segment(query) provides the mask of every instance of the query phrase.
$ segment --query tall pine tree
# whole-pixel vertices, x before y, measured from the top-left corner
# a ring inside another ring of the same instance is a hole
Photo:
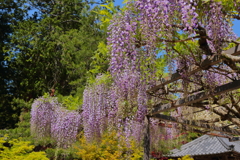
[[[7,51],[11,40],[11,36],[13,32],[12,26],[17,24],[18,22],[22,20],[26,11],[25,9],[20,7],[24,3],[20,0],[1,0],[0,7],[0,102],[1,100],[0,107],[0,129],[3,128],[10,128],[15,126],[13,125],[17,122],[18,118],[19,109],[13,106],[12,105],[13,96],[14,92],[14,88],[12,84],[12,78],[14,75],[14,71],[10,67],[10,63],[12,63],[6,59],[9,55]]]

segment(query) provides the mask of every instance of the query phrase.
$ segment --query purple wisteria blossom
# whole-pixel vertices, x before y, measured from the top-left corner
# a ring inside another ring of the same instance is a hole
[[[32,105],[31,114],[31,132],[32,136],[33,136],[39,140],[44,140],[47,138],[49,138],[55,141],[58,146],[59,147],[68,148],[72,143],[76,141],[76,138],[79,131],[80,126],[82,123],[81,117],[79,113],[75,111],[69,111],[62,107],[60,103],[58,103],[57,98],[47,97],[49,98],[41,97],[37,99],[36,99]]]

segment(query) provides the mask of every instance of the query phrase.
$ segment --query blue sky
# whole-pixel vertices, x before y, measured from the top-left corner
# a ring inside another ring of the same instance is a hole
[[[236,20],[235,22],[234,20],[234,24],[233,29],[235,33],[236,33],[239,38],[240,36],[240,20]]]
[[[123,0],[115,0],[115,5],[119,5],[122,6],[123,4],[122,5]]]
[[[240,36],[240,20],[236,20],[235,22],[234,20],[234,24],[233,29],[235,33],[236,33],[239,38]],[[124,1],[122,0],[115,0],[115,5],[118,5],[123,6],[122,2]]]

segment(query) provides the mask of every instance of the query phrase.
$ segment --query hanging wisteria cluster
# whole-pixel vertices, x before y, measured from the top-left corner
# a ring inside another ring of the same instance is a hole
[[[82,115],[84,131],[85,135],[88,139],[99,138],[107,128],[107,124],[110,123],[110,119],[114,116],[115,116],[117,111],[116,110],[114,114],[114,109],[111,104],[111,102],[109,98],[109,86],[106,85],[106,83],[100,83],[98,79],[102,76],[98,77],[95,85],[87,87],[84,91],[84,95],[83,102],[82,111],[83,109]]]
[[[81,123],[81,117],[79,113],[75,111],[69,111],[64,108],[60,106],[62,105],[58,103],[57,98],[48,97],[48,98],[41,97],[37,99],[36,99],[32,105],[31,114],[31,134],[39,140],[43,140],[47,138],[50,138],[56,142],[59,148],[60,147],[66,148],[68,147],[74,142],[75,142],[77,134],[78,134]]]
[[[31,114],[31,133],[32,135],[37,137],[40,139],[44,138],[45,137],[49,137],[51,136],[51,132],[52,122],[56,119],[55,108],[59,105],[56,99],[46,99],[42,97],[36,99],[32,105]]]
[[[102,76],[97,76],[96,83],[86,88],[84,92],[84,99],[82,109],[83,110],[82,114],[84,131],[85,135],[89,140],[93,140],[97,138],[100,138],[104,131],[117,130],[120,135],[125,136],[127,141],[133,137],[140,142],[142,138],[143,134],[143,119],[147,112],[147,100],[146,89],[140,90],[143,87],[137,86],[129,88],[126,85],[130,84],[126,79],[122,86],[116,86],[120,84],[113,82],[105,83],[101,82]],[[131,76],[136,76],[134,75],[129,75],[129,81],[131,80]]]
[[[229,22],[224,19],[225,15],[223,13],[222,9],[222,5],[219,3],[211,3],[210,6],[209,10],[205,12],[207,16],[208,20],[206,24],[206,28],[207,34],[209,37],[208,44],[209,44],[212,51],[219,54],[224,46],[224,40],[236,40],[237,38],[238,37],[234,34],[230,25]],[[225,45],[226,47],[226,42]]]
[[[58,146],[60,147],[67,148],[76,141],[77,135],[81,126],[81,117],[79,113],[75,111],[71,111],[64,109],[66,108],[58,107],[55,111],[56,117],[53,121],[52,123],[51,130],[51,135],[52,139],[56,141]]]

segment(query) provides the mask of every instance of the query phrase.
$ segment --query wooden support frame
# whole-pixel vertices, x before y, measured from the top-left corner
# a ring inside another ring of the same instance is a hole
[[[156,114],[151,116],[153,118],[155,118],[167,121],[176,123],[186,125],[193,127],[203,128],[208,130],[217,131],[232,135],[240,135],[240,132],[236,130],[231,129],[227,127],[218,127],[214,125],[204,124],[200,122],[192,120],[192,121],[182,119],[173,117],[171,116],[169,116],[161,114]]]
[[[240,88],[240,80],[238,80],[216,87],[213,93],[209,93],[209,94],[205,92],[201,92],[195,95],[192,95],[185,98],[182,98],[178,100],[174,103],[160,104],[155,105],[153,111],[152,109],[151,115],[153,115],[162,112],[172,109],[182,106],[184,106],[192,104],[206,99],[210,97],[209,96],[219,95],[233,90],[238,89]]]
[[[205,59],[201,64],[201,66],[199,67],[195,65],[191,66],[189,71],[189,75],[193,74],[199,71],[204,70],[204,68],[208,68],[210,66],[220,63],[222,60],[220,56],[221,55],[215,55],[215,56],[210,59],[210,58]],[[151,94],[155,92],[161,88],[165,85],[173,82],[178,80],[182,78],[180,74],[179,73],[175,73],[168,79],[166,79],[162,78],[162,83],[152,88],[147,91],[150,95]],[[235,55],[240,55],[240,49],[239,45],[236,46],[231,48],[226,51],[222,51],[228,54]]]
[[[144,160],[149,160],[150,143],[149,120],[148,118],[157,118],[165,121],[172,122],[185,125],[192,127],[202,128],[206,129],[206,130],[223,132],[232,135],[240,135],[240,131],[231,129],[227,126],[222,127],[218,127],[213,124],[212,125],[201,123],[201,121],[197,121],[191,120],[193,121],[186,120],[165,115],[158,113],[161,112],[166,111],[172,109],[182,106],[191,105],[197,102],[205,100],[209,98],[209,96],[213,96],[228,92],[240,88],[240,80],[238,80],[216,87],[213,92],[209,92],[203,91],[197,94],[188,96],[189,97],[179,99],[179,100],[172,102],[174,103],[162,104],[158,104],[154,106],[154,108],[150,114],[146,116],[145,121],[145,125],[144,148]],[[190,67],[188,74],[191,75],[198,72],[202,70],[206,70],[210,67],[219,63],[222,61],[222,55],[220,54],[221,55],[217,55],[210,57],[209,57],[202,62],[199,66],[194,65]],[[157,85],[153,87],[146,92],[151,95],[152,95],[160,89],[163,89],[164,85],[166,85],[175,81],[182,79],[182,76],[178,73],[174,73],[170,78],[166,79],[161,79],[161,84]],[[222,52],[226,52],[223,54],[230,54],[235,56],[240,55],[240,48],[238,44],[236,47],[234,47]]]

